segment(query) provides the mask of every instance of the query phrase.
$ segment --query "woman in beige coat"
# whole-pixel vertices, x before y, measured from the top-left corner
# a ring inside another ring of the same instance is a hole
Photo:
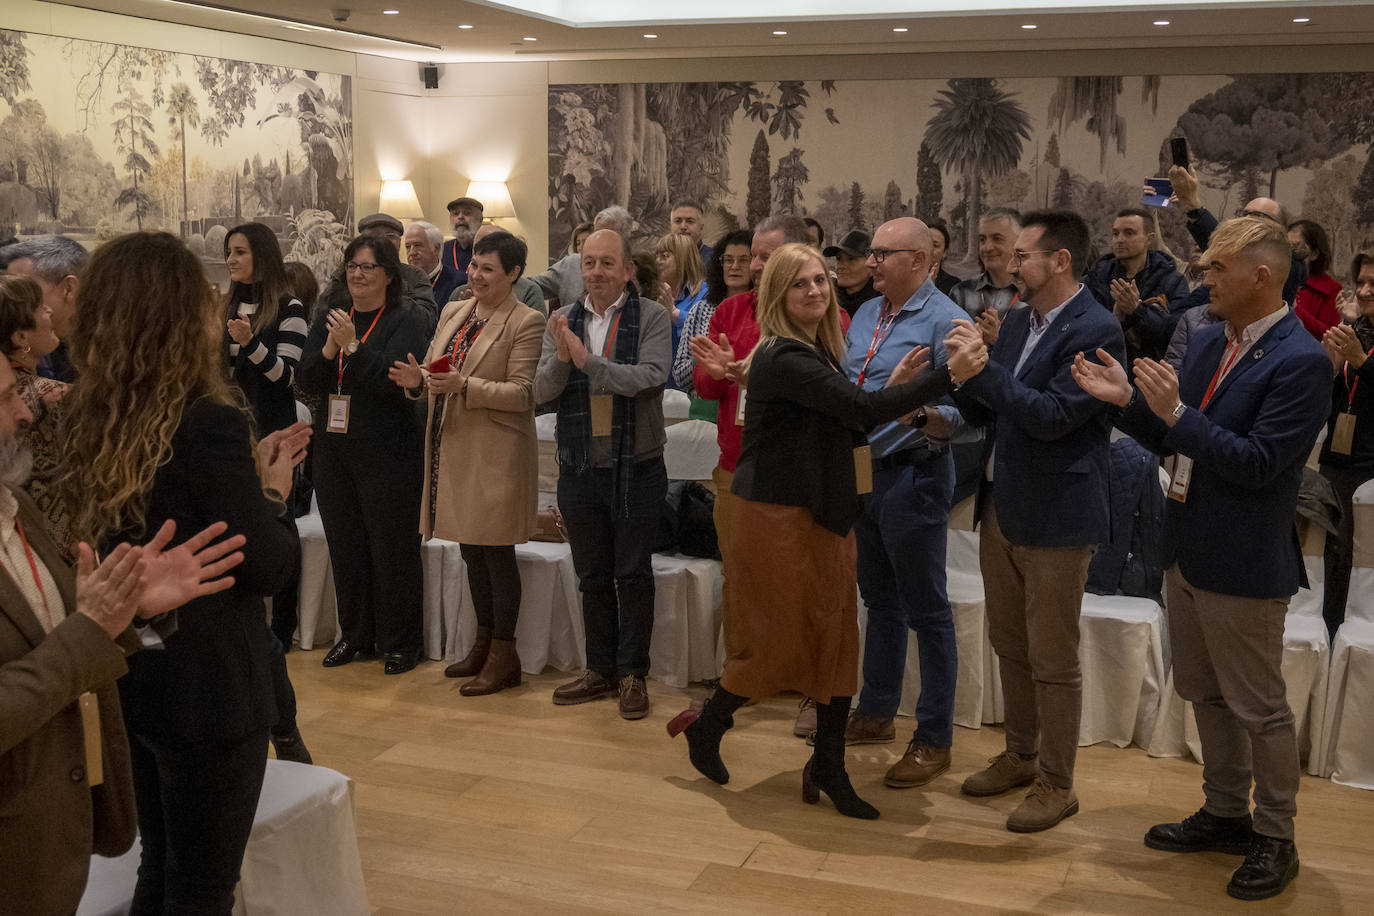
[[[478,622],[477,638],[468,656],[444,671],[448,677],[474,677],[459,689],[466,696],[489,694],[520,683],[522,669],[513,643],[522,591],[513,546],[528,540],[535,530],[538,478],[533,383],[545,326],[545,317],[519,302],[511,289],[526,267],[526,245],[505,231],[489,234],[475,243],[467,278],[476,298],[448,303],[442,314],[423,367],[414,361],[396,362],[389,376],[413,398],[428,395],[424,490],[420,522],[421,535],[460,542]]]

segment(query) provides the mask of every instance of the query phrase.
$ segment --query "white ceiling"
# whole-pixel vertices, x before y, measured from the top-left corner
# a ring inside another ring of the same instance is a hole
[[[1374,43],[1374,0],[1207,0],[1080,2],[1069,0],[797,0],[766,2],[737,0],[524,0],[518,4],[451,0],[257,0],[214,6],[170,0],[57,0],[68,5],[383,56],[435,62],[853,54],[923,52],[1190,47]],[[844,14],[824,15],[818,11],[844,5]],[[790,16],[768,14],[785,6]],[[349,7],[342,22],[334,10]],[[630,20],[634,25],[602,25]]]

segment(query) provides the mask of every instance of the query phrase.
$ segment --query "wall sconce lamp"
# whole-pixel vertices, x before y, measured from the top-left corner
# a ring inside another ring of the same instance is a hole
[[[379,210],[398,219],[407,220],[417,220],[425,217],[412,182],[408,180],[388,180],[382,182]]]
[[[483,203],[483,219],[513,218],[516,216],[511,197],[504,181],[470,181],[465,195]]]

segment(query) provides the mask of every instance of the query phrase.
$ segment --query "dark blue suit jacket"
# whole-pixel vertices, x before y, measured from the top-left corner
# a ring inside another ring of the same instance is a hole
[[[1117,360],[1125,359],[1123,333],[1113,313],[1102,308],[1086,288],[1081,286],[1043,335],[1019,373],[1013,373],[1029,333],[1031,308],[1014,309],[1006,315],[987,367],[955,393],[956,402],[970,422],[996,421],[995,435],[988,438],[989,447],[995,445],[993,498],[999,526],[1009,541],[1022,546],[1051,547],[1098,545],[1109,533],[1108,479],[1110,422],[1107,406],[1086,394],[1073,380],[1070,369],[1076,354],[1104,348]],[[981,480],[978,501],[979,513],[988,488]]]
[[[1159,454],[1182,453],[1194,460],[1186,502],[1167,500],[1164,559],[1166,568],[1177,562],[1184,577],[1197,588],[1234,596],[1272,599],[1291,597],[1306,580],[1295,524],[1297,497],[1302,471],[1329,410],[1332,368],[1328,357],[1291,310],[1257,341],[1220,383],[1205,410],[1189,409],[1171,429],[1157,417],[1138,394],[1116,422],[1120,428]],[[1198,330],[1179,371],[1180,400],[1193,409],[1199,404],[1226,350],[1225,322]]]

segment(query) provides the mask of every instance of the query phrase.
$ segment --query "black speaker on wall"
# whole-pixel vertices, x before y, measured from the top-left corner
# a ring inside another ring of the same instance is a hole
[[[424,88],[429,89],[435,89],[439,88],[439,71],[436,65],[426,65],[422,67],[422,76]]]

